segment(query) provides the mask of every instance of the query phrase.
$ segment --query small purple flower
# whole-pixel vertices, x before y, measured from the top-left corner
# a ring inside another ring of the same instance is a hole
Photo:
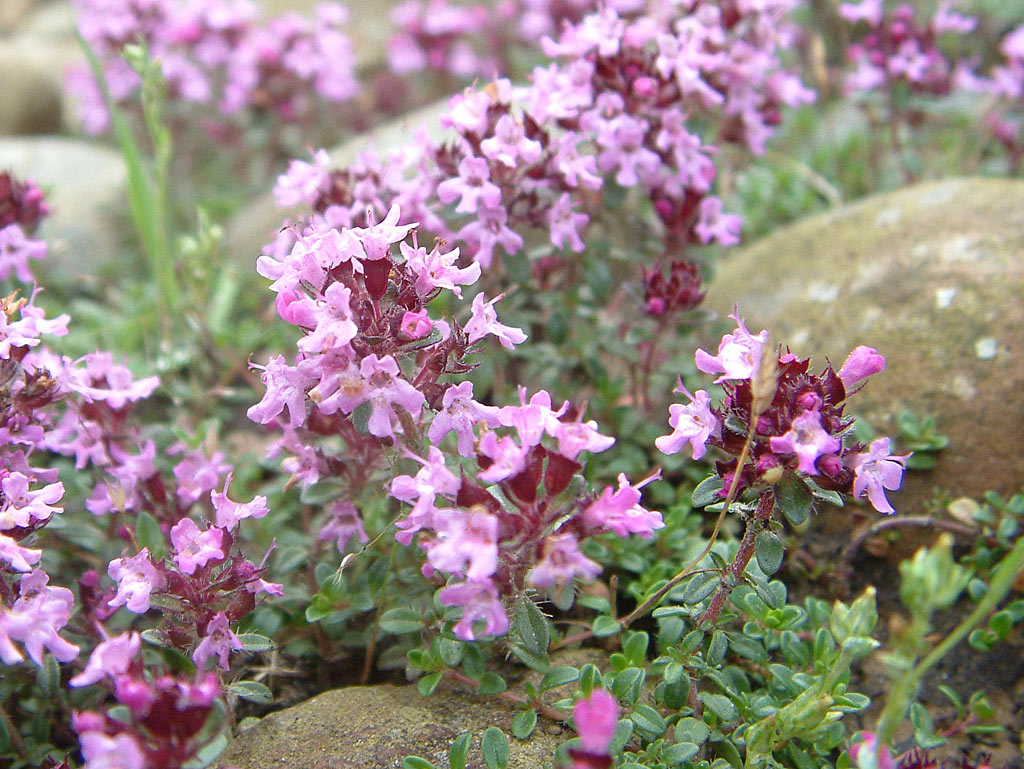
[[[193,653],[192,658],[199,670],[204,669],[207,660],[211,657],[217,656],[220,667],[227,671],[230,667],[228,660],[231,651],[245,649],[244,645],[235,633],[230,629],[226,615],[223,611],[217,613],[207,624],[205,635],[198,645]]]
[[[267,389],[261,401],[247,410],[247,416],[254,421],[266,424],[278,416],[285,409],[288,413],[288,425],[293,428],[303,425],[306,418],[306,392],[317,380],[301,364],[293,367],[287,364],[283,356],[278,355],[270,358],[264,368],[252,363],[252,368],[263,368],[261,379]]]
[[[531,163],[535,162],[539,159],[543,149],[540,142],[527,138],[522,124],[509,114],[504,114],[498,121],[495,127],[493,136],[481,142],[481,151],[489,158],[501,163],[510,168],[515,168],[520,162]]]
[[[497,569],[498,549],[498,520],[496,516],[473,509],[469,511],[458,509],[436,510],[433,525],[436,531],[436,538],[426,546],[430,565],[435,569],[477,581],[491,577]]]
[[[428,437],[433,445],[437,445],[452,431],[456,432],[458,452],[462,457],[471,457],[474,452],[474,424],[481,423],[493,428],[499,425],[499,407],[482,405],[473,399],[473,383],[467,380],[457,385],[449,386],[442,399],[442,410],[435,415],[428,431]]]
[[[421,339],[430,334],[433,328],[429,315],[426,309],[422,309],[416,312],[410,311],[405,312],[400,323],[399,330],[401,335],[411,340],[416,340]]]
[[[558,441],[558,453],[569,459],[575,460],[581,451],[596,453],[602,452],[610,448],[615,442],[615,437],[601,435],[598,430],[598,424],[593,420],[564,422],[557,419],[550,419],[547,425],[547,432]]]
[[[769,442],[772,451],[781,454],[796,454],[799,460],[798,471],[817,476],[816,462],[819,457],[835,453],[841,449],[841,441],[828,433],[821,424],[821,416],[816,405],[813,409],[805,411],[792,421],[790,430],[782,436],[772,436]]]
[[[0,512],[0,530],[6,530],[16,527],[28,526],[33,518],[38,521],[47,521],[53,513],[62,513],[64,509],[52,505],[61,500],[64,494],[64,486],[60,483],[49,484],[41,489],[29,490],[30,479],[21,472],[12,472],[0,481],[4,502]]]
[[[354,537],[360,544],[365,544],[369,540],[358,510],[352,502],[345,500],[337,500],[333,506],[330,520],[322,528],[316,539],[323,541],[334,540],[339,553],[343,555],[348,552],[350,542]]]
[[[501,189],[491,182],[488,161],[483,158],[466,156],[459,163],[458,176],[441,182],[437,188],[437,193],[442,202],[448,204],[459,198],[456,213],[475,213],[482,202],[485,207],[495,207],[501,204]]]
[[[312,206],[326,189],[330,186],[329,155],[323,148],[313,153],[313,162],[309,163],[299,160],[291,160],[287,172],[279,177],[273,191],[278,207],[289,207],[304,204]]]
[[[686,395],[690,400],[691,404],[673,404],[669,406],[670,414],[669,423],[673,430],[671,434],[658,437],[655,441],[656,447],[665,454],[674,454],[679,452],[685,443],[690,442],[693,459],[697,460],[703,457],[707,451],[706,442],[717,430],[719,425],[718,420],[709,408],[710,397],[705,390],[699,390],[692,396],[680,382],[675,391]]]
[[[145,754],[134,736],[128,733],[119,733],[112,737],[98,730],[81,732],[79,738],[82,755],[86,762],[84,769],[145,769],[147,763]]]
[[[498,596],[498,591],[490,580],[479,582],[466,582],[449,585],[439,592],[438,599],[443,606],[463,606],[463,614],[454,629],[455,634],[460,640],[473,641],[477,639],[476,623],[484,622],[483,635],[499,636],[505,634],[509,627],[508,616]]]
[[[23,547],[10,537],[0,533],[0,561],[4,561],[17,571],[28,572],[40,559],[42,551]]]
[[[574,707],[573,720],[579,737],[580,749],[571,749],[570,754],[574,760],[573,769],[589,769],[603,764],[594,761],[594,759],[609,759],[609,746],[618,722],[619,707],[615,696],[602,689],[594,689],[588,698],[579,700]]]
[[[417,292],[422,296],[426,296],[437,289],[442,288],[452,291],[457,297],[462,298],[462,285],[471,285],[479,279],[481,272],[481,265],[475,262],[466,268],[458,268],[457,263],[460,252],[458,248],[443,254],[436,246],[428,252],[424,247],[412,247],[403,242],[399,247],[409,267],[417,276],[416,284]]]
[[[879,747],[876,734],[872,732],[864,732],[861,740],[850,747],[849,752],[850,758],[858,769],[896,769],[897,764],[887,746],[883,745]]]
[[[765,329],[755,336],[749,333],[742,319],[738,317],[738,309],[730,317],[737,322],[736,332],[724,335],[720,343],[717,356],[712,356],[701,348],[696,351],[696,364],[698,369],[706,373],[720,373],[716,383],[732,379],[742,380],[749,379],[758,367],[763,346],[769,334]]]
[[[854,473],[853,494],[855,499],[861,497],[866,491],[869,501],[876,510],[883,513],[895,513],[885,495],[885,490],[895,490],[900,488],[903,473],[908,455],[890,455],[890,438],[878,438],[870,444],[867,452],[854,455],[849,462],[849,467]]]
[[[214,527],[202,532],[191,518],[184,518],[170,529],[170,537],[176,552],[174,559],[181,571],[190,575],[210,561],[223,560],[225,556],[222,546],[224,532],[219,528]]]
[[[862,345],[855,348],[850,354],[838,372],[838,376],[843,382],[848,393],[854,384],[876,373],[883,371],[885,367],[885,358],[872,348]]]
[[[69,684],[74,687],[81,687],[96,683],[106,677],[114,680],[128,672],[141,647],[141,638],[137,632],[123,634],[101,642],[94,649],[84,670],[76,676],[70,679]]]
[[[156,569],[150,560],[148,549],[144,547],[137,555],[130,558],[118,558],[111,561],[108,567],[108,575],[118,583],[117,595],[108,604],[112,607],[125,605],[128,610],[137,614],[143,614],[149,610],[151,593],[162,589],[167,583],[162,573]]]
[[[641,494],[639,490],[642,486],[659,476],[656,474],[635,485],[630,484],[624,473],[618,476],[619,486],[618,491],[606,486],[599,498],[590,505],[583,513],[584,522],[589,530],[610,529],[621,537],[626,537],[630,534],[638,534],[644,538],[652,538],[654,530],[664,528],[664,523],[660,512],[647,510],[640,505]]]
[[[248,503],[240,503],[230,500],[227,495],[227,491],[232,479],[232,474],[228,473],[222,492],[211,492],[210,498],[215,510],[217,527],[230,531],[237,525],[240,520],[247,518],[261,519],[269,513],[266,496],[257,495]]]
[[[39,568],[22,576],[19,585],[19,597],[8,612],[0,610],[0,659],[11,666],[24,658],[11,641],[22,641],[31,659],[41,667],[43,663],[44,647],[49,650],[58,661],[69,662],[78,656],[79,648],[59,636],[59,632],[69,621],[74,604],[73,594],[66,588],[49,586],[47,574]]]
[[[600,572],[602,568],[599,564],[583,555],[579,550],[576,536],[571,533],[547,536],[543,541],[541,558],[527,576],[527,583],[539,589],[546,589],[550,591],[561,591],[577,577],[586,581],[592,581]]]
[[[516,475],[524,469],[526,462],[526,449],[518,444],[511,436],[504,436],[499,439],[494,432],[487,432],[479,442],[479,450],[480,454],[490,459],[491,463],[487,468],[477,474],[478,478],[488,484],[498,483]]]
[[[504,293],[486,302],[482,293],[475,296],[472,305],[472,317],[466,324],[465,329],[470,343],[474,343],[489,334],[495,335],[503,346],[510,350],[516,345],[526,340],[527,336],[521,329],[507,326],[498,322],[494,305],[504,297]]]

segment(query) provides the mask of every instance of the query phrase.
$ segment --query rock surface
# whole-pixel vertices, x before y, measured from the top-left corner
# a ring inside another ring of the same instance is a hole
[[[42,223],[38,236],[49,243],[48,269],[73,271],[76,275],[86,275],[100,265],[115,261],[119,253],[118,234],[125,228],[113,224],[127,209],[125,166],[119,153],[105,146],[92,142],[48,136],[7,138],[0,142],[0,168],[12,170],[16,176],[33,180],[45,191],[52,212]]]
[[[431,761],[440,768],[448,767],[447,756],[452,740],[468,729],[474,736],[467,763],[468,769],[484,769],[480,748],[480,734],[489,726],[500,726],[509,736],[510,754],[509,769],[541,769],[554,766],[554,755],[559,744],[573,735],[542,721],[529,741],[520,741],[509,735],[515,709],[499,699],[442,689],[426,699],[412,686],[383,686],[353,687],[325,692],[297,706],[271,714],[237,736],[222,758],[222,763],[244,769],[389,769],[401,767],[405,755],[418,755]]]
[[[976,496],[991,488],[1006,495],[1024,487],[1024,452],[1019,451],[1024,416],[1024,181],[976,178],[930,182],[875,197],[799,222],[743,249],[725,260],[712,283],[706,305],[725,316],[736,302],[752,331],[770,327],[776,340],[790,345],[795,353],[822,361],[826,354],[838,367],[852,348],[860,343],[875,347],[887,357],[887,371],[873,377],[854,402],[854,412],[868,418],[879,433],[895,435],[895,417],[904,410],[937,417],[939,431],[949,436],[952,445],[940,454],[935,470],[906,474],[903,491],[890,496],[899,513],[921,514],[937,489],[954,496]]]
[[[3,97],[0,101],[0,135],[39,134],[56,132],[61,129],[63,117],[62,94],[63,68],[76,51],[73,41],[42,40],[34,36],[22,35],[9,38],[0,38],[0,81],[3,85]]]

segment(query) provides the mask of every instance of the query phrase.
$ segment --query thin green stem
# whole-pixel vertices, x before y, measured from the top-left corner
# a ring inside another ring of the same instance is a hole
[[[911,701],[916,695],[921,680],[926,672],[941,659],[977,625],[991,613],[1012,588],[1015,578],[1024,568],[1024,538],[1020,538],[995,569],[988,590],[971,613],[949,634],[895,684],[880,718],[876,729],[879,747],[888,744],[893,733],[904,716]]]

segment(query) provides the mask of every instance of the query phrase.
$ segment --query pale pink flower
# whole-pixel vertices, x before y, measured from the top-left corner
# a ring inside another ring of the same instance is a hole
[[[878,438],[870,444],[867,452],[854,455],[847,464],[854,473],[853,494],[855,499],[861,497],[866,491],[868,499],[876,510],[883,513],[894,513],[895,511],[885,496],[885,490],[895,490],[900,488],[903,473],[908,455],[890,455],[890,438]]]
[[[486,301],[481,292],[475,296],[472,305],[472,317],[466,324],[465,329],[470,343],[476,342],[489,334],[496,336],[501,344],[508,349],[513,349],[515,345],[521,343],[526,340],[527,336],[521,329],[504,325],[498,321],[494,305],[504,297],[504,293],[489,301]]]
[[[137,632],[123,634],[101,642],[94,649],[84,670],[79,674],[70,679],[69,684],[74,687],[81,687],[95,683],[108,676],[112,681],[128,672],[141,647],[141,638]]]
[[[853,350],[837,373],[838,377],[842,380],[848,392],[854,384],[876,373],[883,371],[885,367],[885,358],[872,348],[861,345]]]
[[[144,547],[137,555],[130,558],[118,558],[111,561],[108,567],[108,575],[118,583],[117,595],[108,604],[113,607],[124,605],[133,613],[142,614],[149,610],[151,592],[161,590],[165,585],[166,581],[162,573],[155,568],[151,561],[148,549]]]
[[[656,447],[665,454],[674,454],[680,451],[685,443],[690,442],[693,459],[697,460],[703,457],[707,450],[706,444],[710,436],[716,433],[719,426],[718,420],[710,409],[710,397],[705,390],[699,390],[692,396],[680,382],[675,391],[686,395],[691,400],[689,404],[672,404],[669,408],[670,412],[669,423],[673,430],[671,434],[658,437],[655,441]]]
[[[758,367],[764,344],[768,337],[767,329],[754,336],[748,331],[743,321],[738,315],[738,309],[729,317],[737,322],[736,332],[724,335],[720,343],[717,356],[712,356],[701,348],[696,351],[696,364],[698,369],[706,373],[721,373],[715,383],[733,379],[740,380],[749,379]]]
[[[508,631],[509,623],[507,614],[499,598],[497,589],[490,580],[479,582],[466,582],[449,585],[439,592],[438,599],[443,606],[463,606],[463,614],[454,629],[455,636],[462,640],[473,641],[477,639],[477,622],[483,622],[483,635],[501,636]]]
[[[202,532],[191,518],[184,518],[170,529],[170,537],[176,552],[174,559],[181,571],[190,575],[210,561],[221,560],[226,556],[222,549],[223,531],[215,527]]]
[[[814,408],[803,412],[793,420],[789,431],[781,436],[772,436],[769,441],[772,451],[781,454],[796,454],[799,460],[798,471],[817,476],[816,462],[818,458],[839,451],[842,445],[841,441],[827,432],[821,424],[821,419],[817,403]]]
[[[230,629],[226,614],[222,611],[214,615],[207,625],[205,634],[193,653],[192,658],[199,670],[204,669],[207,660],[211,657],[216,656],[220,666],[224,671],[230,668],[228,659],[231,651],[245,649],[244,645],[235,633]]]

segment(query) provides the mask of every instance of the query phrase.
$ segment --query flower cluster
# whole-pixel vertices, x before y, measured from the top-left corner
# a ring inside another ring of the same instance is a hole
[[[122,767],[126,769],[175,769],[195,760],[203,748],[219,737],[220,729],[207,728],[212,716],[223,712],[224,706],[220,682],[215,674],[175,675],[144,670],[139,633],[131,632],[105,640],[95,647],[84,670],[69,681],[75,687],[99,684],[108,688],[126,714],[122,717],[92,711],[75,713],[71,724],[79,735],[81,751],[87,767]]]
[[[289,254],[281,260],[263,256],[257,269],[273,281],[280,316],[303,331],[293,365],[279,355],[262,366],[266,393],[249,411],[251,419],[283,430],[270,454],[287,453],[284,468],[307,487],[323,479],[343,480],[351,498],[336,502],[319,537],[336,541],[341,551],[367,538],[354,499],[395,452],[421,464],[416,476],[400,475],[388,484],[393,497],[413,507],[399,524],[398,541],[408,546],[417,532],[426,555],[425,574],[456,578],[440,594],[441,603],[464,607],[456,634],[474,639],[477,620],[483,620],[486,634],[504,634],[509,624],[502,601],[532,586],[571,602],[573,577],[592,579],[600,568],[578,551],[581,539],[602,530],[647,535],[662,525],[660,515],[641,508],[639,490],[622,477],[619,489],[592,495],[569,485],[581,468],[580,453],[606,450],[613,442],[567,403],[555,410],[548,393],[522,394],[520,405],[500,408],[477,402],[471,382],[456,380],[475,365],[467,357],[487,335],[510,349],[526,339],[523,333],[498,321],[494,300],[475,294],[467,321],[431,318],[427,305],[444,291],[457,297],[480,277],[480,264],[458,267],[459,249],[419,247],[414,225],[399,225],[400,209],[395,205],[382,221],[357,228],[330,228],[327,213],[314,215],[296,236]],[[302,189],[301,168],[291,171],[279,188]],[[473,473],[447,467],[448,456],[461,463],[477,462]],[[453,432],[455,452],[449,456],[440,448]],[[431,444],[423,457],[421,442],[424,434]]]
[[[967,84],[977,90],[993,94],[997,100],[996,106],[986,117],[986,122],[994,137],[1004,149],[1009,157],[1011,174],[1016,174],[1024,160],[1024,24],[1011,31],[1002,41],[999,48],[1005,59],[993,68],[989,76],[985,78],[973,78]]]
[[[556,604],[567,608],[573,602],[573,580],[591,581],[601,568],[578,549],[585,538],[610,530],[623,537],[636,534],[647,538],[664,525],[660,513],[649,511],[640,505],[642,483],[633,486],[620,474],[618,490],[608,486],[599,494],[572,487],[573,480],[583,468],[581,452],[604,452],[615,440],[599,433],[595,422],[588,421],[567,402],[555,411],[549,394],[542,389],[527,400],[525,389],[520,388],[521,406],[488,407],[473,401],[470,382],[447,389],[443,409],[434,416],[428,435],[437,444],[452,430],[458,434],[460,454],[476,460],[475,479],[465,472],[459,477],[446,466],[444,453],[432,445],[427,458],[416,458],[422,466],[415,476],[400,475],[391,482],[391,496],[413,505],[407,517],[399,521],[397,539],[405,545],[420,531],[419,544],[426,552],[425,576],[455,577],[438,594],[442,605],[463,607],[462,617],[453,630],[460,639],[474,640],[481,632],[476,623],[483,622],[483,635],[502,635],[510,625],[502,599],[510,599],[529,587],[547,593]]]
[[[247,111],[288,123],[310,121],[322,104],[349,102],[359,93],[351,41],[342,29],[347,21],[347,8],[330,2],[318,6],[314,20],[288,14],[259,25],[257,4],[251,0],[189,0],[132,0],[120,4],[97,0],[75,0],[80,31],[100,59],[114,102],[125,106],[137,99],[140,76],[121,55],[125,44],[144,43],[152,56],[159,60],[171,99],[193,105],[211,105],[216,109],[208,125],[211,134],[231,138],[231,117]],[[72,72],[72,86],[80,100],[81,117],[88,133],[100,133],[108,128],[110,119],[99,87],[85,70]]]
[[[837,372],[829,364],[820,375],[809,372],[809,359],[800,359],[789,352],[778,354],[766,348],[767,331],[752,335],[736,313],[737,329],[723,337],[716,356],[698,349],[695,360],[699,371],[719,375],[715,382],[721,383],[725,398],[715,407],[705,389],[691,395],[681,383],[676,391],[688,396],[690,403],[671,405],[669,422],[673,432],[656,440],[656,445],[663,453],[675,454],[689,442],[694,458],[702,457],[709,446],[717,447],[733,458],[717,462],[717,472],[724,484],[720,495],[724,497],[735,480],[737,493],[747,489],[771,487],[789,473],[812,479],[819,488],[860,497],[864,495],[879,512],[894,513],[884,493],[900,487],[906,456],[891,455],[889,438],[879,438],[866,447],[851,438],[853,420],[844,414],[847,397],[862,388],[864,379],[884,369],[885,359],[870,347],[857,347]],[[742,467],[738,467],[739,457],[746,458]]]
[[[850,92],[888,91],[903,83],[912,93],[931,96],[945,96],[952,90],[958,77],[965,76],[939,47],[943,36],[949,34],[963,35],[975,29],[976,20],[951,11],[951,0],[939,4],[934,16],[925,23],[919,21],[913,4],[902,4],[889,13],[884,10],[884,0],[863,0],[858,3],[843,3],[838,12],[850,24],[867,27],[869,32],[847,49],[847,57],[856,69],[847,76],[846,87]]]
[[[4,170],[0,175],[0,280],[5,280],[13,273],[17,280],[25,284],[32,284],[34,280],[28,261],[44,258],[47,251],[45,242],[32,237],[41,221],[49,212],[42,191],[30,180],[19,180]]]
[[[716,172],[713,151],[690,120],[690,114],[715,114],[716,140],[738,142],[760,153],[782,106],[799,104],[813,98],[796,77],[780,66],[777,49],[793,35],[784,18],[790,3],[778,0],[753,7],[731,6],[727,13],[712,3],[696,2],[686,11],[667,3],[661,13],[639,16],[607,7],[563,28],[558,40],[546,40],[545,51],[555,60],[534,70],[529,87],[517,88],[505,79],[453,96],[442,122],[456,137],[438,147],[419,133],[415,147],[402,148],[385,160],[366,152],[348,170],[330,171],[319,153],[313,164],[295,165],[279,201],[293,203],[302,199],[337,227],[363,223],[368,207],[379,217],[394,203],[436,237],[467,244],[467,253],[486,269],[499,251],[510,255],[523,250],[526,230],[541,229],[557,252],[583,252],[585,233],[609,179],[622,188],[639,187],[661,221],[667,254],[700,243],[734,244],[739,240],[740,217],[724,213],[721,200],[711,194]]]
[[[58,634],[70,620],[74,602],[70,589],[50,585],[48,574],[39,567],[42,551],[32,546],[39,530],[64,509],[58,506],[64,495],[64,487],[57,479],[57,471],[31,465],[33,452],[42,448],[52,421],[53,407],[65,394],[47,369],[39,363],[43,335],[64,335],[67,331],[68,315],[49,319],[33,302],[13,294],[0,300],[0,469],[0,657],[9,666],[25,659],[15,642],[20,643],[33,661],[41,667],[45,649],[65,663],[76,657],[79,648]]]

